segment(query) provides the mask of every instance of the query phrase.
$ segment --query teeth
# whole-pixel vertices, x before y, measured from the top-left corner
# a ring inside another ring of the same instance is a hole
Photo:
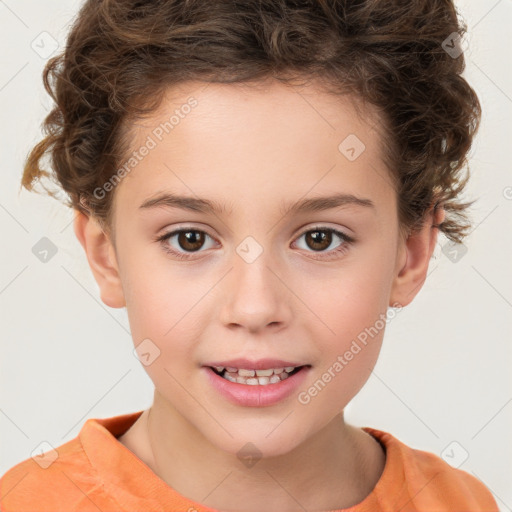
[[[239,369],[232,367],[227,367],[215,366],[214,368],[226,379],[231,382],[249,385],[262,385],[275,384],[287,379],[289,375],[296,367],[289,367],[269,369],[260,370],[244,369]]]
[[[245,368],[239,368],[219,366],[214,366],[215,370],[220,373],[223,377],[231,382],[235,382],[239,384],[245,384],[251,386],[257,386],[255,385],[265,386],[269,384],[276,384],[288,378],[290,373],[297,367],[293,366],[287,366],[283,368],[268,368],[265,370],[249,370]]]
[[[256,375],[259,377],[270,377],[272,374],[273,376],[274,370],[272,369],[268,369],[266,370],[256,370]]]
[[[297,367],[290,366],[292,367],[277,368],[260,370],[240,369],[233,367],[214,366],[214,367],[220,374],[225,370],[231,373],[237,373],[241,376],[248,377],[261,376],[265,376],[269,377],[273,375],[273,374],[278,375],[285,371],[289,373]]]
[[[239,376],[244,377],[254,377],[255,375],[255,370],[239,369],[238,372]]]

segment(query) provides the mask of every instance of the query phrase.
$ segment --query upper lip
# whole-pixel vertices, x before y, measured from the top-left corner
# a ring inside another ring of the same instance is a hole
[[[276,359],[267,358],[256,360],[251,360],[243,358],[236,359],[211,362],[204,365],[204,366],[217,367],[231,367],[239,369],[248,369],[261,370],[275,368],[290,367],[307,366],[304,364]]]

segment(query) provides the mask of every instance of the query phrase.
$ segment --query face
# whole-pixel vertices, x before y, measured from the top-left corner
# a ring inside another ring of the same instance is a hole
[[[266,456],[286,453],[322,429],[341,412],[367,380],[377,360],[384,331],[383,320],[392,301],[392,284],[403,262],[399,232],[396,194],[384,162],[377,120],[369,111],[363,118],[357,115],[350,97],[332,96],[313,85],[292,88],[273,82],[258,87],[220,84],[196,85],[171,90],[158,111],[132,128],[132,147],[142,156],[115,189],[114,216],[116,261],[135,346],[145,342],[146,369],[161,398],[177,416],[215,446],[234,455],[249,440]],[[282,397],[257,405],[256,391],[242,403],[227,397],[213,385],[209,364],[240,358],[256,361],[269,358],[306,366]],[[209,201],[213,211],[190,201],[155,201],[165,195]],[[339,195],[338,200],[310,201]]]

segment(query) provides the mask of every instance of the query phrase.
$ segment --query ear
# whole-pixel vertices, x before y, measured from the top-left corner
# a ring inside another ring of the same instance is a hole
[[[91,269],[95,279],[100,289],[101,300],[108,306],[114,308],[120,308],[126,306],[114,247],[109,237],[104,231],[95,218],[91,215],[89,216],[75,209],[74,227],[74,231],[78,239],[85,251]]]
[[[436,244],[439,230],[438,227],[443,221],[445,217],[445,211],[441,205],[430,209],[421,228],[410,233],[405,241],[401,242],[399,253],[401,253],[397,259],[397,272],[393,282],[390,297],[390,306],[398,304],[403,307],[409,304],[414,298],[421,288],[425,281],[428,270],[429,263]]]

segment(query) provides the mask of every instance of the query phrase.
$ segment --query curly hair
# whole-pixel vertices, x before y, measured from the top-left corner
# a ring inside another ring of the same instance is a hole
[[[21,185],[30,191],[38,179],[50,195],[57,196],[43,184],[46,177],[66,192],[67,206],[93,215],[108,229],[112,218],[112,193],[99,200],[92,192],[110,179],[129,149],[130,122],[158,108],[168,88],[190,80],[221,83],[258,82],[270,77],[286,82],[303,77],[323,80],[333,93],[351,94],[377,109],[385,129],[386,164],[396,185],[400,226],[410,229],[420,226],[430,208],[442,205],[447,215],[437,227],[452,241],[461,242],[470,227],[467,210],[473,201],[462,202],[460,196],[468,180],[467,155],[480,122],[481,108],[477,95],[461,75],[465,66],[464,55],[450,54],[443,46],[451,35],[461,37],[467,31],[451,0],[208,0],[86,0],[74,21],[64,51],[48,61],[43,72],[44,87],[56,104],[43,122],[44,137],[30,152],[25,163]],[[39,163],[49,155],[52,172],[44,171]]]

